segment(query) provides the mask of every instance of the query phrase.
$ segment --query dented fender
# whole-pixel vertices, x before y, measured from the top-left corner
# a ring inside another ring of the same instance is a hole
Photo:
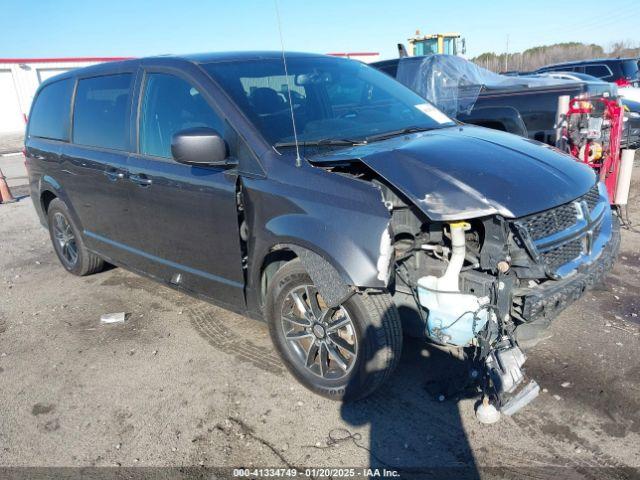
[[[267,179],[242,178],[242,196],[246,221],[250,232],[247,244],[247,305],[255,311],[259,301],[261,268],[265,259],[273,250],[285,246],[299,257],[314,280],[323,284],[333,283],[319,280],[323,273],[340,280],[339,293],[344,293],[346,288],[386,288],[389,278],[389,265],[392,258],[389,232],[390,214],[383,202],[381,190],[370,183],[328,172],[304,162],[301,167],[296,167],[286,159],[276,159],[279,163],[274,175]],[[320,291],[327,301],[336,301],[339,294],[319,285]]]
[[[337,229],[327,222],[307,215],[292,214],[278,217],[270,220],[265,227],[274,237],[280,239],[279,243],[289,244],[306,249],[320,256],[335,268],[344,282],[349,285],[359,287],[383,288],[387,285],[386,279],[381,280],[378,268],[378,263],[380,256],[380,239],[387,230],[389,223],[388,219],[380,218],[367,222],[361,222],[354,218],[352,226],[342,225]]]

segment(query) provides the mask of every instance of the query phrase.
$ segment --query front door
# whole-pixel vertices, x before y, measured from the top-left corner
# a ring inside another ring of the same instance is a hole
[[[185,289],[204,295],[231,306],[244,305],[244,288],[236,196],[236,174],[234,169],[218,167],[201,167],[179,164],[171,158],[171,139],[173,134],[185,128],[204,126],[214,128],[224,136],[232,133],[193,85],[184,78],[169,73],[147,72],[144,77],[138,117],[139,141],[139,154],[131,156],[128,167],[129,181],[136,185],[131,195],[132,215],[138,221],[141,249],[148,260],[149,273]]]

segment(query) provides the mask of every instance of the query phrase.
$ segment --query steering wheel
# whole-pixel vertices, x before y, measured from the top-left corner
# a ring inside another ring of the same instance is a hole
[[[352,110],[342,114],[337,117],[339,119],[348,119],[357,118],[359,114],[357,111],[353,110]]]

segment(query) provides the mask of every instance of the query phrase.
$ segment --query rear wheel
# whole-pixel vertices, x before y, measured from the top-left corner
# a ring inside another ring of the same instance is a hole
[[[398,312],[387,293],[355,294],[337,308],[328,307],[299,260],[294,260],[281,268],[273,278],[268,291],[266,309],[272,340],[289,371],[306,387],[318,394],[337,400],[355,400],[371,394],[389,377],[399,361],[402,344],[402,333]]]
[[[86,249],[79,230],[73,221],[66,205],[62,200],[56,198],[52,200],[47,211],[49,230],[54,249],[60,261],[65,269],[71,273],[80,276],[88,275],[100,271],[104,266],[104,261],[99,257]]]

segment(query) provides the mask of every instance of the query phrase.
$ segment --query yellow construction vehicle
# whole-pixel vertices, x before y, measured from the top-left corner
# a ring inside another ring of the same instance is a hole
[[[415,36],[408,39],[409,45],[409,55],[449,54],[450,55],[464,55],[466,50],[465,41],[459,33],[441,33],[421,35],[419,30],[417,30]]]

